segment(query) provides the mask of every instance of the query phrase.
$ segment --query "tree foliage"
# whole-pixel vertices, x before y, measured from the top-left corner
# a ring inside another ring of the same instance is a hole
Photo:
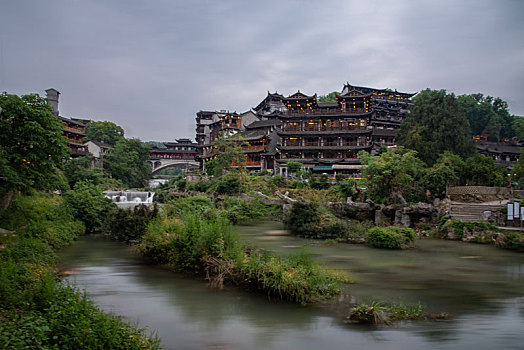
[[[462,95],[457,98],[458,103],[465,113],[470,123],[471,131],[473,135],[486,135],[490,141],[501,141],[506,138],[510,138],[516,135],[513,126],[513,122],[515,117],[510,115],[508,108],[508,104],[500,98],[494,98],[490,96],[485,96],[480,93],[469,95]]]
[[[393,197],[394,193],[400,193],[407,199],[414,199],[417,195],[418,190],[416,184],[420,180],[424,173],[424,163],[416,157],[418,152],[401,147],[394,149],[390,149],[386,152],[378,156],[371,156],[365,152],[360,153],[363,166],[362,173],[367,182],[368,189],[368,193],[372,200],[379,202],[390,203],[396,201]]]
[[[296,174],[300,171],[302,167],[302,163],[300,162],[292,161],[288,161],[286,164],[286,166],[288,170],[291,174]]]
[[[222,132],[217,139],[213,142],[212,147],[213,151],[217,154],[215,158],[205,163],[206,171],[208,175],[221,176],[224,172],[232,169],[234,165],[242,173],[245,169],[246,156],[242,151],[242,145],[246,145],[248,144],[239,134],[232,135],[228,135]]]
[[[62,132],[63,124],[60,119],[52,115],[52,110],[46,103],[45,99],[40,97],[36,94],[26,95],[21,97],[4,93],[0,97],[0,192],[4,193],[11,190],[21,190],[26,191],[32,188],[41,189],[55,189],[60,181],[59,171],[63,160],[69,156],[69,149],[67,145],[67,141]]]
[[[317,101],[321,103],[328,102],[337,102],[337,96],[341,95],[340,94],[340,93],[335,91],[326,95],[320,96],[317,99]]]
[[[89,140],[100,141],[110,145],[114,147],[118,142],[124,139],[124,132],[123,128],[110,121],[93,121],[88,124],[86,131],[86,139]]]
[[[100,168],[91,168],[92,156],[86,156],[84,157],[72,158],[67,161],[64,166],[64,173],[71,188],[79,181],[84,180],[89,180],[93,182],[93,184],[102,186],[105,189],[114,189],[122,186],[121,182],[115,179],[112,179],[110,174],[105,170]]]
[[[488,186],[502,186],[502,175],[498,170],[492,158],[476,152],[472,157],[468,158],[465,163],[463,178],[465,184],[469,185]]]
[[[398,136],[398,141],[399,145],[416,150],[420,159],[429,165],[433,165],[437,159],[439,154],[444,151],[448,150],[465,158],[473,154],[474,147],[470,133],[470,129],[469,122],[463,110],[460,106],[454,94],[447,94],[445,90],[432,90],[428,89],[419,93],[413,100],[414,102],[406,119],[402,124]]]
[[[84,223],[86,227],[86,232],[89,233],[100,231],[105,221],[109,211],[114,204],[103,195],[101,187],[94,185],[91,181],[85,180],[87,181],[80,181],[76,183],[73,190],[69,191],[65,194],[66,201],[72,210],[74,217]]]
[[[141,141],[137,139],[122,139],[117,142],[112,152],[106,156],[104,163],[104,168],[112,174],[113,178],[121,181],[126,185],[130,187],[141,187],[145,186],[151,174],[151,167],[148,163],[149,155],[149,147],[143,145]]]

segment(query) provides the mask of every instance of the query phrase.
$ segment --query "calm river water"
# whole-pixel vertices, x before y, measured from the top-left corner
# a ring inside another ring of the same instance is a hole
[[[61,252],[61,269],[75,271],[68,279],[87,291],[93,300],[104,309],[122,315],[132,323],[156,332],[166,349],[436,349],[524,349],[524,254],[507,251],[488,246],[427,239],[418,241],[415,249],[404,251],[379,250],[357,245],[341,244],[325,245],[287,235],[279,223],[268,222],[263,224],[238,228],[246,242],[283,254],[288,254],[305,246],[318,260],[327,265],[348,271],[358,283],[351,285],[349,291],[351,298],[415,304],[420,302],[432,312],[446,312],[453,315],[452,320],[405,322],[389,327],[346,324],[342,322],[347,311],[346,298],[341,298],[336,305],[323,305],[303,306],[267,300],[264,296],[252,294],[234,289],[215,291],[208,288],[205,281],[194,280],[148,264],[126,245],[95,236],[85,237]]]

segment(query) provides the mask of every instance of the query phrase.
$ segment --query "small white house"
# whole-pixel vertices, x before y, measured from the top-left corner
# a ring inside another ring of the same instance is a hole
[[[96,167],[102,167],[103,165],[103,157],[109,153],[114,148],[109,145],[103,142],[90,140],[90,141],[85,142],[84,144],[87,148],[88,152],[92,154],[94,158],[93,162],[93,166]]]

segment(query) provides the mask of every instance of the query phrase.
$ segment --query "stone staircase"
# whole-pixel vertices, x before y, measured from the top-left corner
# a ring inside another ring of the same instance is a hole
[[[485,203],[462,203],[452,202],[450,209],[450,215],[455,219],[459,219],[463,221],[483,221],[483,212],[488,211],[495,212],[505,208],[505,204]]]

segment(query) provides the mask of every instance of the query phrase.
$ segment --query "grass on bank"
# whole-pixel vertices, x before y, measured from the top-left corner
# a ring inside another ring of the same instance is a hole
[[[277,257],[260,250],[242,246],[238,234],[233,228],[228,213],[237,210],[239,204],[247,208],[242,213],[244,222],[258,217],[264,211],[260,208],[262,204],[255,201],[241,203],[233,202],[214,205],[208,198],[202,197],[183,198],[166,205],[162,214],[151,221],[138,247],[141,253],[157,262],[171,264],[177,270],[205,276],[216,286],[221,286],[225,281],[252,290],[264,293],[270,297],[294,302],[307,303],[325,299],[340,292],[340,284],[348,282],[347,277],[327,271],[319,266],[306,253],[288,258]]]
[[[415,305],[397,304],[386,304],[376,301],[368,303],[360,303],[351,308],[347,317],[346,318],[347,322],[352,323],[377,324],[383,324],[390,325],[393,321],[412,320],[435,319],[446,319],[450,317],[446,313],[434,314],[426,312],[425,307],[420,304]]]
[[[104,313],[76,289],[60,281],[55,270],[56,250],[70,243],[85,230],[84,223],[74,219],[72,212],[60,197],[44,194],[36,194],[17,198],[9,209],[0,213],[0,221],[4,229],[16,232],[0,235],[0,349],[155,349],[159,348],[159,341],[146,335],[144,331],[131,326],[118,317]]]

